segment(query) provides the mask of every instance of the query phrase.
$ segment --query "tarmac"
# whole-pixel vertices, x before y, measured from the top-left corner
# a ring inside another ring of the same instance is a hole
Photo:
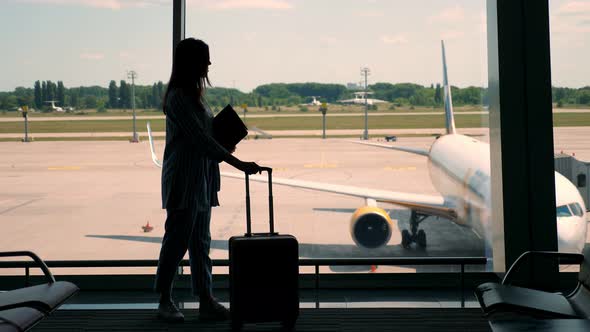
[[[80,133],[30,133],[29,137],[35,138],[82,137],[86,138],[99,137],[132,137],[132,132],[82,132]],[[444,129],[438,128],[425,128],[421,129],[369,129],[369,135],[376,135],[439,135],[444,133]],[[273,136],[313,136],[322,137],[322,130],[266,130],[263,132]],[[327,139],[331,136],[346,135],[358,135],[359,138],[363,133],[363,129],[335,129],[326,131]],[[474,135],[478,136],[487,135],[489,131],[487,128],[461,128],[461,133],[468,135]],[[12,138],[19,139],[25,136],[21,133],[0,133],[0,138]],[[255,129],[250,128],[249,135],[254,137],[261,133]],[[152,132],[153,137],[165,137],[165,132]],[[139,131],[138,133],[140,138],[147,139],[147,131]]]
[[[161,210],[160,187],[160,170],[151,162],[148,141],[133,144],[125,141],[28,142],[0,142],[0,201],[0,220],[3,235],[0,250],[33,250],[46,260],[157,259],[164,230],[165,210]],[[358,198],[286,187],[277,185],[274,189],[276,231],[296,235],[300,243],[300,257],[386,257],[409,256],[483,256],[483,241],[474,233],[447,220],[430,217],[420,226],[427,233],[428,245],[426,249],[401,247],[400,230],[408,228],[409,210],[384,205],[394,220],[393,235],[388,245],[376,250],[365,250],[356,246],[350,235],[350,215],[365,203]],[[430,182],[425,157],[406,153],[353,144],[344,139],[288,138],[265,140],[246,140],[239,145],[235,154],[238,158],[273,167],[275,177],[298,179],[412,193],[438,194]],[[227,238],[245,233],[245,202],[243,181],[224,177],[220,194],[221,207],[213,208],[211,232],[212,240],[211,257],[227,258]],[[590,161],[590,128],[556,128],[555,142],[556,152],[575,153],[579,160]],[[252,182],[252,211],[254,231],[265,232],[268,228],[268,215],[266,185]],[[396,144],[411,147],[427,148],[435,137],[400,137]],[[70,269],[68,273],[106,273],[104,269]],[[397,272],[426,270],[419,267],[392,267]],[[138,269],[110,269],[108,273],[136,273]],[[156,144],[157,154],[162,155],[164,142],[160,139]],[[366,271],[367,266],[344,270],[355,272]],[[457,267],[436,267],[427,269],[447,271]],[[147,233],[141,228],[149,223],[154,229]],[[228,165],[222,164],[222,171],[235,171]],[[337,269],[325,267],[326,271],[343,271]],[[487,140],[485,133],[477,139]]]

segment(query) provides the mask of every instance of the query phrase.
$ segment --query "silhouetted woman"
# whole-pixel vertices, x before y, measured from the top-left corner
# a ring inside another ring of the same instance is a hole
[[[184,321],[184,316],[173,303],[171,296],[173,280],[180,262],[188,249],[189,255],[193,294],[199,297],[199,314],[201,319],[222,320],[228,318],[228,310],[216,301],[212,294],[211,277],[212,266],[209,255],[210,245],[210,228],[211,206],[219,206],[217,194],[220,188],[219,162],[225,161],[236,168],[249,174],[260,172],[260,168],[255,162],[244,162],[236,158],[212,138],[212,123],[213,115],[203,98],[207,85],[209,85],[208,68],[211,64],[208,45],[200,40],[189,38],[178,43],[175,50],[171,75],[163,101],[166,118],[166,145],[164,155],[161,180],[162,186],[162,203],[167,212],[167,216],[157,272],[155,286],[156,291],[160,293],[158,316],[167,321]]]

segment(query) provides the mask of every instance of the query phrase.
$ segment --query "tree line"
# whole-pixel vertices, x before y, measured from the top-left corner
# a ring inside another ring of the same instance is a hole
[[[106,88],[99,86],[78,87],[66,88],[62,81],[35,81],[32,88],[18,87],[13,92],[0,92],[0,110],[9,111],[25,105],[35,110],[50,110],[50,100],[57,106],[79,109],[96,109],[101,112],[110,109],[130,109],[132,105],[132,86],[123,79],[118,83],[112,79]],[[339,100],[352,98],[355,91],[339,84],[311,83],[272,83],[258,86],[251,92],[245,93],[233,88],[212,87],[207,90],[206,101],[212,107],[218,108],[230,104],[237,106],[244,104],[256,107],[269,107],[273,109],[279,106],[293,106],[311,101],[311,96],[315,96],[322,102],[334,103]],[[444,93],[440,84],[426,86],[410,83],[374,83],[367,88],[373,93],[371,97],[388,101],[397,106],[439,106],[443,104]],[[150,85],[135,85],[135,107],[141,109],[161,109],[163,95],[167,86],[161,80]],[[553,87],[553,101],[560,107],[566,105],[590,105],[590,86],[581,88],[571,88]],[[454,104],[459,106],[480,104],[488,105],[487,89],[473,86],[462,88],[452,86],[451,91]]]

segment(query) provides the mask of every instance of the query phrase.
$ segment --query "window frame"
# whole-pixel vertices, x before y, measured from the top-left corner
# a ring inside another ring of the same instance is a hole
[[[524,0],[487,0],[488,50],[488,88],[490,99],[490,140],[492,179],[492,206],[495,231],[501,234],[494,243],[494,265],[498,272],[505,271],[518,256],[528,250],[557,250],[557,231],[556,227],[553,146],[553,125],[552,121],[549,19],[548,1]],[[531,265],[523,267],[522,271],[537,284],[555,283],[558,270],[556,265],[533,260]],[[186,0],[173,0],[173,38],[172,52],[179,41],[185,38]],[[502,108],[511,112],[501,112]]]

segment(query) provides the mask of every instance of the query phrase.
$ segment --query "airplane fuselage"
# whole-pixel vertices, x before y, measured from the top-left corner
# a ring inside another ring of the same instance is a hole
[[[481,237],[485,239],[489,246],[491,242],[491,214],[490,155],[489,144],[464,135],[456,134],[447,134],[439,137],[432,145],[429,152],[428,167],[432,184],[441,194],[445,199],[446,203],[456,209],[458,215],[456,223],[469,227]],[[587,227],[585,207],[583,200],[576,187],[568,180],[560,174],[555,172],[556,197],[557,207],[570,206],[570,212],[557,217],[558,239],[559,249],[563,251],[581,251],[585,243]],[[581,208],[582,213],[571,213],[577,205]]]

